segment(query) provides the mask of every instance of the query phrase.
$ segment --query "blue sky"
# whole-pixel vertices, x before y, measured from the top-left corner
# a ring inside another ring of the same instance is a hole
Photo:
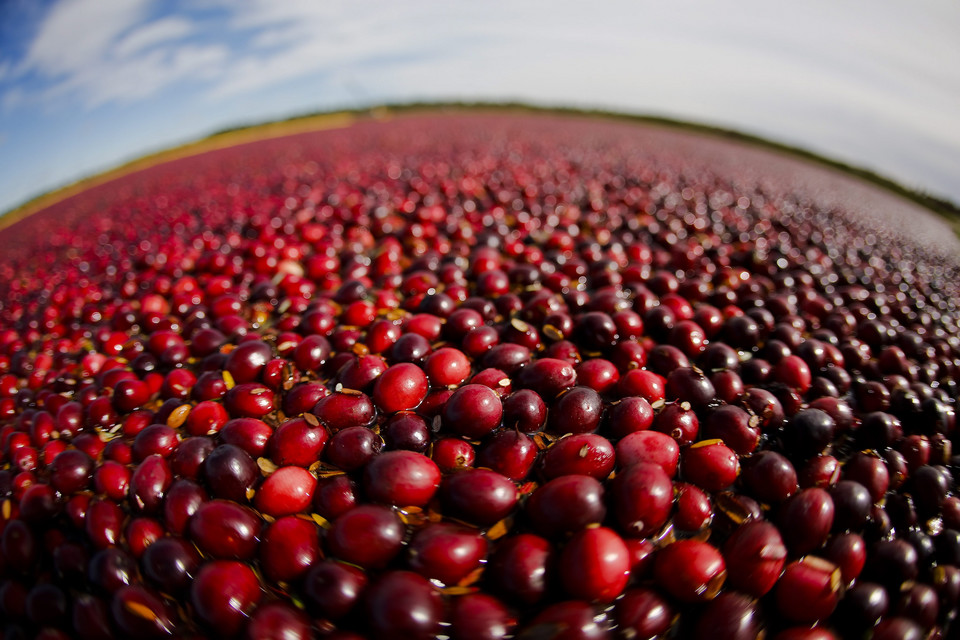
[[[960,3],[951,0],[774,3],[752,0],[732,4],[697,0],[669,2],[525,2],[498,0],[484,3],[279,0],[0,0],[0,212],[44,191],[136,157],[229,126],[315,110],[411,100],[521,100],[543,104],[596,107],[669,116],[735,128],[810,149],[873,170],[904,183],[960,202]]]

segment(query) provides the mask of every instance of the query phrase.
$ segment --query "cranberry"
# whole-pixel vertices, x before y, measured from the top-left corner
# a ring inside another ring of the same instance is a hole
[[[785,569],[776,589],[775,596],[778,611],[787,618],[795,622],[812,623],[828,617],[835,609],[839,600],[842,581],[839,569],[830,562],[814,556],[809,556],[791,563]]]
[[[562,438],[554,443],[540,458],[540,467],[544,476],[549,479],[568,474],[583,474],[592,476],[600,480],[607,478],[613,469],[615,458],[615,450],[608,440],[596,434],[576,434]]]
[[[655,590],[644,588],[633,588],[626,591],[623,596],[617,603],[614,611],[614,615],[619,627],[623,629],[625,634],[633,633],[638,637],[654,637],[667,633],[674,624],[675,612],[670,602]]]
[[[436,464],[429,458],[416,452],[399,450],[382,453],[375,457],[366,467],[364,474],[364,486],[367,494],[373,501],[400,506],[423,506],[432,498],[440,484],[440,472]]]
[[[665,434],[653,431],[640,431],[628,435],[618,442],[616,449],[616,456],[618,467],[625,468],[638,463],[650,463],[660,466],[669,477],[673,477],[676,473],[678,466],[680,454],[680,448],[674,439]]]
[[[455,472],[444,479],[440,491],[440,497],[445,509],[453,516],[481,526],[492,525],[507,516],[514,508],[518,499],[516,485],[503,475],[487,469],[466,468]]]
[[[336,519],[326,538],[331,553],[340,559],[365,568],[383,568],[401,550],[405,528],[399,517],[386,507],[374,505],[362,505],[349,510]]]
[[[385,574],[367,588],[366,595],[368,623],[373,633],[382,638],[395,638],[426,639],[435,637],[441,628],[440,624],[443,618],[443,601],[434,586],[425,578],[416,573],[405,571],[393,571]]]
[[[610,507],[619,527],[626,534],[632,536],[647,537],[659,530],[667,520],[673,503],[673,489],[670,479],[660,466],[646,463],[639,463],[631,466],[616,476],[610,486]]]
[[[267,527],[262,537],[259,550],[261,566],[268,580],[290,582],[302,577],[310,567],[321,558],[321,553],[317,525],[312,521],[292,516],[286,516],[278,519]]]
[[[409,547],[410,558],[409,564],[412,569],[426,577],[450,585],[455,585],[479,567],[486,554],[487,542],[479,532],[462,526],[448,523],[434,523],[421,530],[411,539]]]
[[[529,605],[535,604],[543,599],[547,591],[548,575],[552,561],[551,544],[546,540],[532,534],[521,533],[505,539],[498,545],[488,564],[486,575],[495,590],[502,594],[505,599]]]
[[[260,585],[256,575],[251,568],[240,562],[224,560],[217,560],[206,564],[201,568],[191,586],[191,601],[199,618],[209,627],[224,635],[235,635],[243,628],[249,615],[262,597]]]
[[[713,599],[721,589],[726,577],[726,571],[723,558],[718,550],[707,543],[692,539],[686,539],[669,544],[657,553],[654,559],[654,573],[657,579],[671,595],[685,602],[705,601]]]
[[[748,594],[761,597],[770,591],[780,576],[788,552],[776,527],[765,521],[748,521],[736,529],[723,546],[723,554],[727,568],[729,585]]]
[[[265,479],[256,493],[254,503],[259,511],[275,518],[281,516],[294,514],[305,510],[311,505],[317,482],[313,475],[301,467],[287,466],[278,469]]]
[[[386,413],[393,413],[398,411],[414,409],[421,403],[426,396],[428,388],[428,380],[424,372],[415,365],[407,362],[394,365],[385,370],[375,382],[373,390],[373,399],[376,406]]]
[[[189,587],[201,564],[201,558],[195,547],[184,540],[176,537],[164,537],[159,539],[145,550],[141,563],[145,577],[163,592],[174,594],[182,593]]]
[[[516,624],[516,619],[501,601],[489,595],[479,592],[462,595],[453,601],[450,612],[450,620],[451,636],[457,640],[494,640],[510,635]]]
[[[739,461],[736,453],[724,445],[723,441],[715,440],[701,440],[683,451],[681,462],[681,471],[685,479],[695,485],[709,491],[719,491],[733,484],[740,472]]]
[[[190,537],[202,552],[218,558],[234,558],[243,559],[250,558],[256,551],[260,529],[260,520],[256,513],[247,508],[226,500],[213,500],[201,504],[189,521],[188,529]]]
[[[834,521],[835,509],[833,501],[828,492],[819,488],[809,488],[801,491],[783,503],[778,513],[778,522],[788,548],[795,554],[804,554],[816,550],[825,542]]]
[[[572,640],[599,640],[610,637],[606,620],[597,614],[593,606],[588,603],[578,600],[571,600],[556,603],[544,609],[521,630],[518,637],[535,637],[544,630],[554,630],[559,629],[565,635],[559,637],[568,637]]]
[[[355,609],[368,583],[368,578],[363,571],[351,565],[331,560],[325,560],[313,564],[308,570],[304,579],[304,592],[311,610],[320,616],[333,620],[339,620]]]
[[[458,389],[452,394],[442,410],[442,418],[445,429],[468,438],[482,438],[498,427],[503,416],[503,406],[497,393],[488,387],[478,384],[468,384]]]
[[[601,523],[604,519],[606,512],[603,487],[600,482],[590,476],[580,475],[565,475],[551,480],[534,491],[525,504],[525,509],[532,527],[544,536],[555,537],[574,532],[594,523]]]

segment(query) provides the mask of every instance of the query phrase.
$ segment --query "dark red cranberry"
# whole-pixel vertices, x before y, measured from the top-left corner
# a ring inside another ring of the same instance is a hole
[[[834,503],[827,491],[819,488],[809,488],[801,491],[785,501],[778,511],[778,522],[788,548],[794,553],[800,555],[816,550],[825,542],[833,524],[835,515]]]
[[[451,474],[444,479],[440,491],[440,497],[446,513],[480,526],[490,526],[507,516],[514,508],[518,499],[516,485],[503,475],[487,469],[466,468]]]
[[[547,408],[542,398],[535,392],[529,389],[520,389],[512,393],[503,399],[503,412],[502,421],[505,427],[515,428],[524,433],[533,433],[542,429],[546,421],[547,413]]]
[[[525,503],[525,510],[532,526],[540,534],[549,537],[558,537],[580,530],[590,524],[603,522],[606,512],[603,485],[591,476],[577,475],[565,475],[551,480],[534,491]]]
[[[728,574],[727,578],[731,586],[743,592],[760,598],[770,591],[780,576],[787,556],[787,550],[780,534],[774,525],[765,521],[748,521],[737,528],[724,544],[723,553]]]
[[[304,579],[304,590],[310,611],[322,617],[336,621],[348,615],[356,607],[368,583],[367,575],[358,568],[348,564],[329,559],[312,564]]]
[[[775,504],[787,499],[798,490],[797,474],[789,460],[780,454],[772,451],[762,451],[747,459],[741,475],[741,479],[749,494],[764,503]]]
[[[579,600],[570,600],[556,603],[544,609],[524,627],[522,627],[517,637],[523,640],[530,640],[540,637],[544,633],[556,634],[559,629],[563,635],[557,637],[572,640],[601,640],[609,637],[610,632],[608,623],[604,617],[598,615],[592,604]]]
[[[474,592],[460,596],[453,600],[449,616],[451,636],[454,640],[496,640],[510,635],[516,624],[516,618],[511,614],[506,605],[496,598],[481,592]]]
[[[533,534],[521,533],[507,538],[499,543],[488,564],[485,576],[495,591],[503,595],[505,600],[531,605],[541,601],[547,592],[548,576],[552,562],[551,544],[546,540]]]
[[[549,479],[568,474],[581,474],[590,475],[600,480],[607,478],[613,469],[615,458],[615,450],[608,440],[596,434],[575,434],[557,440],[540,458],[540,468],[544,476]]]
[[[807,460],[799,469],[798,478],[801,488],[807,488],[814,487],[828,489],[836,485],[840,478],[841,465],[838,459],[833,456],[824,454]]]
[[[844,594],[838,605],[834,618],[841,630],[850,635],[862,634],[875,627],[880,620],[887,615],[890,605],[888,595],[881,585],[864,581],[856,581]]]
[[[162,537],[147,548],[141,560],[144,576],[163,592],[173,594],[181,594],[189,587],[201,564],[201,558],[195,547],[179,537]]]
[[[199,619],[211,629],[225,635],[235,635],[241,630],[262,596],[260,585],[256,575],[250,567],[240,562],[224,560],[217,560],[205,564],[199,571],[191,586],[191,601]]]
[[[671,481],[661,467],[646,463],[638,463],[617,474],[610,486],[609,498],[612,513],[621,531],[630,536],[647,537],[658,531],[665,523],[670,513],[673,503],[673,489]]]
[[[203,462],[203,475],[212,494],[216,497],[243,503],[248,500],[248,491],[252,490],[261,477],[260,470],[256,462],[249,454],[239,447],[229,444],[221,444],[212,450]]]
[[[864,540],[861,536],[855,533],[842,533],[832,537],[825,546],[823,553],[824,557],[838,566],[845,584],[849,584],[859,576],[865,564],[867,552]]]
[[[835,509],[833,527],[834,531],[860,531],[864,526],[870,514],[872,499],[868,490],[860,483],[850,480],[842,480],[829,490]]]
[[[723,557],[717,549],[707,543],[692,539],[686,539],[669,544],[656,554],[654,560],[654,574],[659,582],[671,595],[685,602],[694,602],[712,600],[721,589],[726,577],[726,571]]]
[[[409,546],[409,567],[431,580],[437,580],[448,585],[455,585],[478,568],[486,556],[487,546],[486,540],[477,530],[450,523],[433,523],[418,531],[411,540]]]
[[[357,426],[368,426],[374,420],[376,413],[373,402],[365,393],[352,392],[338,392],[321,398],[311,411],[330,432],[335,433],[344,429]]]
[[[478,384],[468,384],[458,389],[452,394],[442,410],[442,421],[445,429],[467,438],[478,439],[487,435],[499,426],[503,415],[503,408],[500,398],[496,392],[486,386]]]
[[[348,511],[335,520],[326,537],[326,541],[331,553],[338,558],[365,568],[383,568],[398,554],[402,547],[405,526],[398,516],[389,508],[376,505],[360,505]]]
[[[440,631],[444,615],[442,598],[434,586],[425,578],[416,573],[405,571],[394,571],[384,574],[367,588],[365,597],[367,618],[371,631],[378,637],[388,639],[433,639]]]
[[[410,451],[399,450],[385,452],[373,458],[364,470],[364,488],[367,495],[372,501],[399,506],[424,506],[429,502],[440,485],[441,476],[439,468],[430,458],[418,453]]]
[[[252,557],[256,551],[260,532],[260,518],[250,509],[226,500],[212,500],[202,504],[189,521],[188,530],[190,537],[202,553],[219,558],[229,558],[246,559]]]
[[[764,625],[755,602],[750,598],[736,592],[728,591],[720,594],[707,605],[697,623],[694,637],[700,639],[748,640],[762,636]]]
[[[256,609],[249,622],[246,629],[246,635],[248,639],[279,640],[307,640],[312,637],[311,625],[307,616],[296,607],[282,602],[275,601],[263,605]]]
[[[477,456],[477,466],[489,468],[516,482],[523,481],[528,475],[537,459],[538,449],[533,439],[525,434],[515,430],[504,430],[491,436],[479,450]]]
[[[626,634],[634,633],[638,637],[654,637],[667,633],[673,626],[676,614],[670,601],[656,591],[648,588],[633,588],[627,590],[615,606],[614,613],[618,626]]]
[[[752,416],[743,409],[733,405],[724,405],[709,414],[703,426],[702,432],[704,437],[708,439],[719,439],[739,455],[746,455],[752,453],[758,446],[760,437],[759,418]]]
[[[383,439],[368,427],[356,426],[342,430],[333,435],[324,450],[325,457],[331,464],[346,472],[350,472],[364,467],[378,454],[383,446]]]
[[[688,403],[678,403],[674,402],[666,405],[655,417],[653,428],[658,431],[668,434],[681,445],[689,445],[698,439],[700,426],[698,417]]]

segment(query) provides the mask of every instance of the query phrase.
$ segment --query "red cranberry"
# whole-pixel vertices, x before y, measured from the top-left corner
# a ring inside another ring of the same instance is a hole
[[[532,526],[540,534],[549,537],[555,537],[581,530],[588,525],[603,522],[606,512],[604,501],[604,492],[602,484],[592,477],[583,475],[565,475],[551,480],[534,491],[525,504],[525,510]]]
[[[366,610],[368,623],[373,633],[380,638],[428,639],[436,636],[441,628],[440,624],[443,619],[443,602],[437,590],[428,580],[416,573],[405,571],[393,571],[385,574],[369,586],[366,592]]]
[[[496,640],[510,635],[516,624],[516,619],[502,602],[496,598],[480,592],[461,595],[453,601],[450,612],[450,621],[451,637],[457,640]]]
[[[670,602],[655,590],[644,588],[633,588],[626,591],[623,596],[617,603],[614,610],[614,616],[619,626],[626,635],[632,633],[639,637],[653,637],[665,634],[670,630],[673,625],[676,614]]]
[[[256,513],[247,508],[226,500],[212,500],[201,504],[189,521],[188,528],[190,537],[202,553],[219,558],[231,558],[244,559],[252,557],[256,550],[260,531],[260,520]]]
[[[278,469],[265,479],[257,491],[255,496],[254,503],[257,509],[263,513],[276,518],[282,516],[295,514],[305,510],[311,505],[317,482],[315,477],[302,467],[286,466]]]
[[[600,480],[606,479],[613,469],[615,458],[615,450],[608,440],[596,434],[575,434],[557,440],[541,457],[540,467],[544,476],[549,479],[569,474],[583,474],[592,476]]]
[[[451,523],[436,523],[428,525],[422,529],[411,539],[409,547],[410,558],[409,565],[415,571],[432,580],[437,580],[448,585],[455,585],[479,567],[486,554],[487,546],[486,539],[475,530]]]
[[[839,600],[842,581],[839,569],[830,562],[814,556],[809,556],[793,562],[785,568],[775,593],[778,611],[788,619],[796,622],[811,623],[827,618],[835,609]]]
[[[486,436],[499,426],[503,415],[503,407],[499,397],[495,391],[483,385],[475,384],[468,384],[456,390],[451,396],[442,410],[442,420],[446,429],[464,437],[477,439]]]
[[[680,455],[680,448],[676,441],[668,435],[654,431],[640,431],[628,435],[618,442],[616,449],[616,456],[618,467],[625,468],[638,463],[650,463],[660,466],[669,477],[673,477],[676,473]]]
[[[423,506],[432,498],[440,484],[441,474],[436,464],[429,458],[416,452],[400,450],[382,453],[374,458],[366,467],[364,474],[364,486],[367,496],[374,501],[397,506]]]
[[[499,543],[489,562],[485,574],[495,590],[503,596],[505,600],[530,605],[542,601],[547,592],[548,574],[552,561],[551,545],[548,541],[532,534],[521,533],[507,538]]]
[[[198,616],[208,627],[224,635],[235,635],[243,628],[249,615],[262,597],[260,585],[256,575],[250,567],[240,562],[224,560],[217,560],[206,564],[201,568],[191,586],[191,601]]]
[[[778,521],[788,548],[794,553],[800,555],[816,550],[825,542],[834,521],[834,504],[828,492],[818,488],[809,488],[801,491],[790,498],[780,507]]]
[[[779,532],[773,525],[765,521],[746,522],[736,529],[723,546],[723,553],[727,567],[729,584],[736,589],[757,597],[761,597],[770,591],[780,576],[787,555],[787,551]]]
[[[358,426],[345,429],[333,435],[324,451],[325,457],[329,462],[343,471],[350,472],[364,467],[379,453],[383,445],[383,441],[375,432],[368,428]]]
[[[718,550],[707,543],[692,539],[686,539],[669,544],[658,552],[654,559],[654,573],[658,581],[671,595],[685,602],[705,601],[713,599],[721,589],[726,577],[726,571],[723,558]]]
[[[628,536],[647,537],[659,530],[665,523],[670,513],[673,503],[673,488],[669,478],[662,468],[656,465],[638,462],[617,475],[610,486],[610,507],[619,527]]]
[[[304,575],[308,569],[322,557],[320,547],[317,525],[312,521],[292,516],[286,516],[278,519],[269,525],[263,534],[259,551],[261,567],[266,577],[272,581],[292,582]]]
[[[493,525],[508,515],[514,508],[518,499],[516,485],[503,475],[487,469],[466,468],[455,472],[445,478],[440,490],[440,497],[446,512],[453,516],[481,526]]]
[[[373,392],[373,399],[377,407],[386,413],[393,413],[398,411],[414,409],[421,403],[426,396],[428,388],[428,381],[426,376],[420,368],[410,363],[401,363],[392,366],[385,370],[375,382]]]
[[[354,566],[328,559],[314,564],[310,567],[304,579],[304,590],[311,612],[332,620],[338,620],[349,614],[356,606],[367,585],[368,579],[363,571]]]
[[[404,532],[404,525],[398,516],[388,508],[375,505],[360,505],[348,511],[335,520],[326,538],[331,553],[338,558],[365,568],[383,568],[402,548]]]
[[[504,430],[490,437],[480,449],[477,456],[477,465],[489,468],[516,482],[524,480],[528,475],[537,459],[538,449],[533,439],[517,430]]]

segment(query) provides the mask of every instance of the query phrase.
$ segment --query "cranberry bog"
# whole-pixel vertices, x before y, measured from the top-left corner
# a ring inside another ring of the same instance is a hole
[[[916,205],[857,179],[770,150],[701,134],[604,118],[467,111],[359,119],[344,127],[259,140],[164,162],[87,188],[9,225],[0,236],[0,603],[3,638],[241,637],[246,638],[672,638],[791,639],[960,637],[960,511],[954,454],[960,349],[957,238],[945,222]]]

